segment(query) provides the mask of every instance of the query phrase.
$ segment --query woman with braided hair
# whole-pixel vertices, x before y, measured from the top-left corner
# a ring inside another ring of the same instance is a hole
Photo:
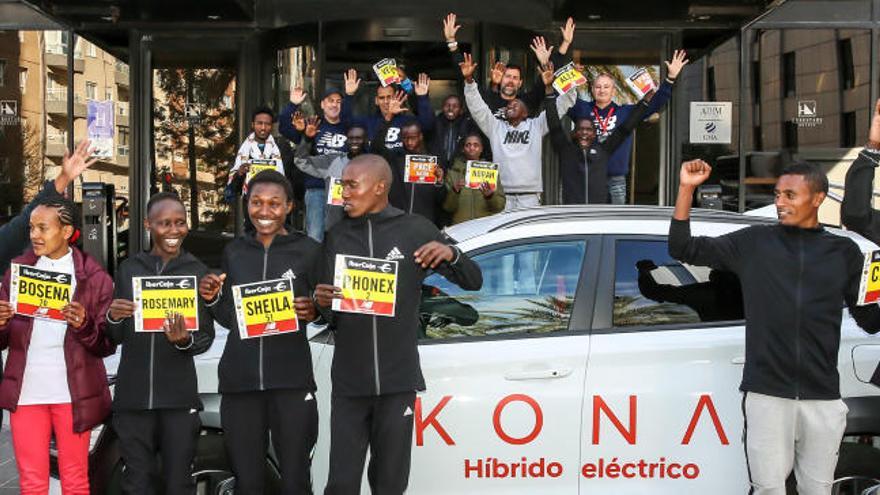
[[[0,408],[9,410],[13,443],[22,494],[47,494],[49,485],[49,444],[55,434],[62,490],[66,494],[89,494],[88,461],[90,430],[104,420],[110,410],[111,400],[102,358],[114,353],[116,347],[105,334],[106,316],[113,294],[113,281],[97,261],[80,251],[74,244],[79,235],[76,225],[77,216],[74,204],[64,198],[46,198],[30,214],[30,240],[33,247],[13,260],[14,264],[50,271],[70,274],[70,300],[53,319],[31,317],[16,313],[10,302],[10,269],[5,274],[0,292],[0,340],[8,341],[9,353],[0,388]]]

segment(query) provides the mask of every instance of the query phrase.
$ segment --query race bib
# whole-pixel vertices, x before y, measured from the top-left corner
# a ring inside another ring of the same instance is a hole
[[[396,60],[392,58],[385,58],[373,65],[373,69],[380,82],[383,87],[400,82],[400,78],[396,62]]]
[[[195,276],[155,276],[151,277],[136,277],[132,278],[133,288],[133,301],[136,305],[134,317],[135,332],[162,332],[165,320],[175,313],[183,315],[187,331],[197,331],[199,327],[197,297],[197,282]]]
[[[232,287],[232,291],[237,319],[240,338],[244,339],[277,335],[287,333],[299,331],[297,316],[295,312],[294,303],[293,281],[289,278],[277,279],[247,284],[236,285]]]
[[[10,288],[10,302],[14,309],[15,313],[24,316],[59,321],[66,321],[61,311],[72,300],[72,274],[50,271],[13,263],[11,267]]]
[[[246,183],[249,183],[251,179],[261,172],[267,170],[277,171],[276,163],[274,160],[264,159],[252,159],[245,162],[250,166],[246,178]]]
[[[494,191],[497,187],[498,173],[498,164],[491,162],[472,160],[468,160],[466,166],[466,175],[465,179],[467,187],[471,189],[480,189],[483,183],[488,183],[490,189]]]
[[[587,81],[585,76],[575,68],[573,61],[568,63],[554,72],[553,88],[560,94],[564,94],[580,85],[586,84]]]
[[[342,289],[342,299],[333,299],[332,307],[333,311],[368,314],[379,316],[395,316],[398,262],[386,260],[337,254],[335,262],[334,285]]]
[[[875,303],[880,301],[880,250],[865,253],[865,257],[860,285],[858,301],[858,305],[865,305]]]
[[[406,183],[434,184],[437,183],[437,171],[438,157],[429,155],[406,155],[405,162],[406,173],[404,178]]]
[[[649,72],[644,67],[636,71],[628,77],[627,76],[626,82],[632,91],[637,95],[639,99],[643,98],[649,91],[656,91],[657,87]]]
[[[342,193],[343,187],[342,178],[331,177],[329,181],[329,185],[327,193],[327,205],[338,206],[342,206],[343,202]]]

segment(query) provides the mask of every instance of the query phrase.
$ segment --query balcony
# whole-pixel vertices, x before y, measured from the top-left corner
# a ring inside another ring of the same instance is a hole
[[[67,115],[67,88],[61,87],[55,87],[46,89],[46,110],[49,114],[62,115]],[[81,95],[74,93],[74,117],[79,118],[85,118],[87,115],[87,107]]]
[[[129,79],[130,75],[129,70],[129,66],[121,62],[117,61],[115,64],[114,75],[114,79],[116,84],[120,86],[128,88],[129,86]]]
[[[68,46],[61,44],[46,44],[45,60],[48,66],[55,69],[67,71],[67,60]],[[84,60],[81,51],[74,51],[74,71],[81,74],[84,70]]]
[[[46,138],[46,156],[53,158],[62,158],[67,148],[67,134],[63,132],[59,133],[47,133]]]

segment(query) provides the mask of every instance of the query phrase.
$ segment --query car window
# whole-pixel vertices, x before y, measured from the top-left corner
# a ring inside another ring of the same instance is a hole
[[[742,294],[738,278],[733,273],[681,263],[669,256],[666,240],[617,240],[615,244],[615,275],[613,321],[614,327],[644,326],[738,320],[743,318]]]
[[[585,251],[585,240],[573,240],[526,244],[504,247],[477,255],[472,258],[482,269],[483,285],[480,291],[463,291],[435,273],[425,279],[422,290],[421,321],[422,338],[431,339],[490,336],[504,334],[546,333],[567,330]]]

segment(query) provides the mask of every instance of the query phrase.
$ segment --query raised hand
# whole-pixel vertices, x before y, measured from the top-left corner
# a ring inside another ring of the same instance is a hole
[[[415,94],[418,96],[424,96],[428,94],[429,90],[430,83],[430,79],[428,75],[424,73],[419,73],[418,80],[415,85]]]
[[[682,163],[680,174],[680,185],[684,187],[691,187],[695,188],[705,182],[709,177],[711,173],[711,166],[700,158]]]
[[[358,90],[361,83],[361,79],[359,78],[356,69],[351,68],[343,74],[345,95],[352,96],[356,94]]]
[[[117,321],[131,317],[134,313],[137,306],[133,301],[124,299],[113,299],[109,308],[109,315],[112,320]]]
[[[307,94],[302,87],[296,87],[291,89],[290,94],[290,102],[297,106],[301,105],[306,98]]]
[[[306,138],[311,139],[315,137],[318,132],[321,120],[317,115],[312,115],[307,119],[304,131],[302,131]]]
[[[204,300],[209,302],[214,300],[218,296],[226,277],[225,273],[219,275],[211,273],[207,273],[200,281],[198,290],[200,295]]]
[[[462,27],[456,23],[457,16],[453,13],[449,13],[443,21],[443,31],[444,39],[448,42],[456,42],[456,37],[457,31]]]
[[[576,25],[572,17],[568,17],[564,26],[560,27],[562,38],[562,42],[561,42],[558,50],[560,54],[565,54],[570,46],[573,40]]]
[[[474,73],[477,66],[473,61],[472,55],[469,53],[463,53],[463,61],[459,64],[462,75],[464,79],[468,82],[472,82]],[[494,83],[494,68],[493,70],[493,85]],[[499,82],[500,84],[500,77]]]
[[[545,39],[541,36],[536,36],[532,41],[530,47],[537,57],[540,66],[544,66],[549,62],[553,46],[547,47]]]
[[[301,111],[296,111],[291,118],[291,122],[293,126],[297,131],[301,133],[305,130],[306,126],[306,120],[304,115]]]
[[[400,90],[390,99],[389,106],[389,112],[391,115],[395,115],[403,113],[408,111],[408,108],[406,107],[407,99],[407,95],[405,91]]]
[[[681,70],[689,61],[684,50],[675,50],[672,61],[665,61],[667,69],[667,77],[670,79],[675,80],[679,74]]]
[[[506,69],[506,65],[500,61],[498,61],[493,65],[490,76],[492,86],[500,85],[503,76]]]
[[[96,149],[91,146],[91,141],[85,139],[76,146],[73,154],[66,150],[63,157],[61,171],[54,181],[55,188],[58,193],[62,194],[70,183],[84,171],[98,160],[98,157],[89,159]]]

